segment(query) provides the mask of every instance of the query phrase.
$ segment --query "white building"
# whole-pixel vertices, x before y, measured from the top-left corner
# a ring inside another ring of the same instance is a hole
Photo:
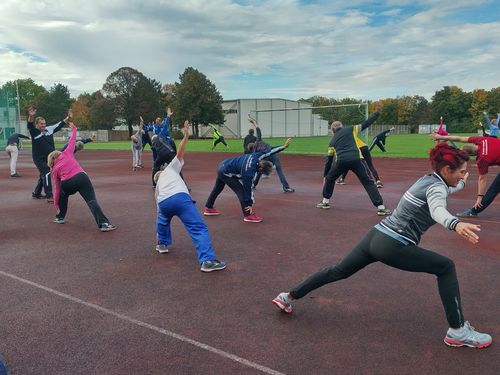
[[[323,135],[327,135],[329,127],[327,121],[312,113],[311,103],[276,98],[274,99],[245,99],[227,100],[223,101],[222,106],[225,118],[224,126],[220,128],[221,133],[227,138],[243,138],[248,132],[250,125],[248,120],[250,116],[256,119],[265,138],[272,137],[303,137]],[[203,127],[201,137],[211,134],[210,130]]]

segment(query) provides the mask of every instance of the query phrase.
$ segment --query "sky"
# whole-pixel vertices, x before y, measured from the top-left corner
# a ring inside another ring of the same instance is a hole
[[[457,85],[467,92],[480,88],[488,90],[500,86],[500,0],[388,0],[384,1],[342,0],[186,0],[142,1],[110,0],[60,1],[2,0],[0,4],[0,85],[12,80],[29,78],[48,88],[59,82],[66,85],[74,98],[84,92],[90,93],[101,89],[107,77],[121,67],[131,67],[163,84],[178,82],[180,74],[188,67],[198,69],[216,86],[225,100],[244,98],[281,98],[295,100],[316,95],[339,99],[347,97],[366,100],[373,100],[408,95],[422,95],[429,99],[435,92],[445,86]]]

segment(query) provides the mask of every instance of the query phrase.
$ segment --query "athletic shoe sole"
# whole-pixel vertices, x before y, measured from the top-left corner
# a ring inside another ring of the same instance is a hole
[[[491,345],[492,341],[490,341],[485,343],[481,343],[476,345],[454,340],[447,337],[444,338],[444,343],[449,346],[452,347],[460,347],[465,346],[477,349],[485,348]]]
[[[58,224],[65,224],[65,221],[53,221],[53,223]]]
[[[169,252],[169,250],[167,249],[161,250],[157,248],[156,247],[156,251],[160,253],[160,254],[164,254]]]
[[[103,232],[108,232],[113,231],[117,229],[118,228],[115,227],[111,228],[100,228],[100,231]]]
[[[255,223],[259,223],[263,221],[263,219],[258,220],[248,219],[244,218],[245,223],[246,222]]]
[[[203,212],[203,215],[206,216],[218,216],[222,213],[211,213]]]
[[[200,268],[201,273],[202,272],[207,272],[205,273],[216,271],[220,271],[225,269],[226,267],[226,265],[223,265],[225,266],[214,268]]]
[[[276,298],[271,301],[280,309],[280,310],[287,314],[291,314],[293,312],[293,308],[290,307],[284,304],[279,298]]]

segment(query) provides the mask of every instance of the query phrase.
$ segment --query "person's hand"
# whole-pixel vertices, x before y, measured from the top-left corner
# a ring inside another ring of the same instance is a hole
[[[143,123],[144,123],[144,121],[142,117],[143,116],[139,116],[140,118],[140,122]]]
[[[285,141],[284,146],[286,149],[290,144],[292,139],[290,138],[289,138]]]
[[[375,103],[375,111],[377,112],[381,112],[383,107],[383,103],[380,101],[379,101]]]
[[[429,133],[429,137],[433,139],[435,141],[441,140],[442,138],[442,136],[435,132],[434,132],[430,134]]]
[[[482,200],[483,196],[478,196],[476,199],[476,201],[473,207],[476,209],[479,209],[483,207],[482,204]]]
[[[95,134],[92,134],[90,138],[93,140],[91,141],[95,141],[97,138]]]
[[[472,243],[475,244],[479,242],[479,236],[474,232],[478,232],[482,229],[480,229],[480,225],[473,224],[471,223],[461,222],[456,225],[455,231],[462,237]]]
[[[189,137],[189,121],[187,120],[185,120],[183,126],[184,137]]]
[[[36,115],[37,111],[34,107],[30,106],[28,110],[28,113],[30,117],[32,117]]]
[[[67,115],[68,119],[72,120],[71,119],[73,118],[73,113],[71,109],[69,109]]]
[[[256,120],[250,117],[248,121],[255,127],[256,126],[257,126]]]
[[[173,112],[170,107],[167,107],[166,112],[167,116],[169,116],[169,117],[173,115]]]

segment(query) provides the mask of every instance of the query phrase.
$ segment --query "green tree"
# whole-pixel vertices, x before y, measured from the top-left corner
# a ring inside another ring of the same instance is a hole
[[[483,89],[477,89],[472,92],[472,102],[469,110],[472,118],[472,122],[476,127],[479,126],[480,122],[487,127],[483,117],[482,112],[486,110],[488,106],[487,101],[488,96],[487,92]]]
[[[160,104],[159,100],[160,96],[160,84],[153,80],[148,79],[140,72],[135,69],[128,67],[122,67],[108,76],[102,90],[105,96],[113,103],[115,115],[115,123],[124,123],[128,126],[129,134],[132,134],[132,124],[138,123],[140,115],[153,111],[158,111]]]
[[[113,100],[104,97],[99,90],[91,95],[90,105],[89,112],[89,128],[94,130],[101,129],[112,129],[116,118],[114,104]]]
[[[496,87],[498,88],[494,88],[487,92],[487,106],[485,109],[487,113],[491,116],[493,116],[500,112],[500,87]]]
[[[440,116],[443,116],[444,123],[447,125],[447,130],[452,133],[470,132],[474,130],[470,110],[472,102],[472,93],[468,93],[456,86],[446,86],[441,90],[437,91],[432,98],[432,114],[434,119],[433,123],[437,123]]]
[[[6,90],[16,96],[17,96],[16,89],[16,81],[18,87],[20,99],[20,107],[21,113],[26,113],[29,106],[33,104],[38,96],[44,93],[47,93],[47,90],[42,86],[35,83],[30,77],[26,79],[21,79],[15,81],[9,81],[4,84],[1,88],[1,90]]]
[[[44,92],[38,95],[34,100],[33,104],[37,110],[37,114],[44,117],[46,120],[47,124],[53,124],[61,120],[66,117],[67,111],[71,108],[73,101],[70,96],[69,90],[65,85],[58,83],[51,87],[51,88],[48,92]]]
[[[179,83],[175,82],[174,121],[179,123],[186,119],[190,121],[193,127],[193,134],[195,138],[199,137],[199,125],[211,123],[222,124],[224,120],[224,116],[222,110],[222,97],[214,84],[203,74],[192,67],[188,67],[179,77]]]

